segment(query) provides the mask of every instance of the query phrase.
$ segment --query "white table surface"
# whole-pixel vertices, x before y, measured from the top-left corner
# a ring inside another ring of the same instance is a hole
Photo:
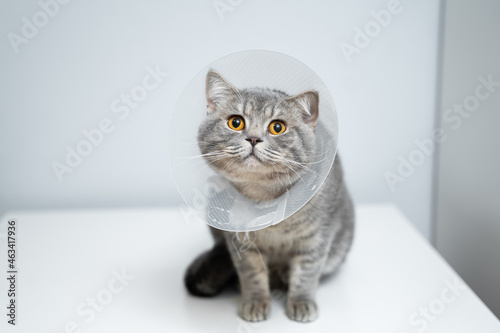
[[[335,277],[321,284],[318,292],[319,320],[306,324],[291,321],[285,316],[282,296],[274,296],[270,318],[266,322],[246,323],[237,316],[238,294],[231,291],[212,299],[200,299],[188,295],[183,285],[183,275],[186,267],[193,258],[212,244],[206,225],[198,220],[181,213],[181,209],[108,210],[10,212],[0,219],[1,246],[0,257],[2,270],[7,271],[5,236],[8,218],[16,218],[18,225],[18,257],[19,273],[18,324],[14,327],[6,323],[7,286],[6,279],[1,279],[0,287],[2,310],[0,332],[52,333],[69,332],[163,332],[370,332],[399,333],[425,332],[454,333],[463,332],[500,333],[500,322],[467,286],[454,291],[447,285],[463,281],[393,206],[358,206],[355,243],[346,263]],[[114,278],[113,271],[124,271],[134,279],[121,284]],[[87,301],[99,297],[104,304],[93,310]],[[418,312],[430,307],[428,320]]]

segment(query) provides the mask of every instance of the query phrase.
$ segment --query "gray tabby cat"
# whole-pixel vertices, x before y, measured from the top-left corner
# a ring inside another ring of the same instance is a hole
[[[210,227],[216,244],[212,249],[202,254],[191,264],[186,273],[185,284],[191,293],[198,296],[212,296],[220,292],[234,280],[238,279],[242,295],[239,315],[247,321],[258,321],[266,319],[270,312],[270,287],[283,287],[287,289],[286,313],[289,318],[303,322],[313,321],[317,316],[315,293],[320,279],[334,272],[344,260],[352,243],[354,227],[353,205],[343,180],[341,165],[337,155],[334,165],[322,187],[309,202],[294,214],[277,225],[249,233],[231,233]],[[319,113],[319,95],[314,91],[307,91],[295,96],[289,96],[282,91],[258,88],[239,90],[226,81],[220,74],[210,70],[206,79],[207,117],[199,127],[198,138],[199,147],[205,159],[213,169],[231,182],[237,190],[249,198],[258,201],[275,199],[300,180],[303,173],[314,159],[316,145],[314,132]]]

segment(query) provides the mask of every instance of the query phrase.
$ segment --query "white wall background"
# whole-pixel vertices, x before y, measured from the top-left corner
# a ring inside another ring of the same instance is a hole
[[[448,113],[448,117],[441,120],[441,126],[447,130],[448,138],[440,147],[438,177],[438,192],[436,245],[440,252],[491,309],[500,318],[500,242],[500,175],[500,132],[498,128],[500,124],[500,19],[500,1],[478,1],[454,0],[446,2],[445,19],[442,102],[442,116]],[[490,74],[497,87],[485,86],[477,77],[483,77],[488,81]],[[448,112],[454,104],[462,105],[463,115],[458,112]],[[474,97],[478,102],[477,108],[473,108]]]
[[[165,147],[170,114],[182,89],[197,72],[213,60],[233,52],[251,49],[265,49],[286,53],[309,65],[327,84],[337,104],[340,127],[340,149],[349,185],[357,203],[390,201],[396,203],[426,236],[430,236],[432,156],[428,157],[392,192],[385,179],[384,172],[397,173],[400,155],[406,159],[417,147],[413,140],[428,138],[434,126],[439,2],[429,0],[400,0],[398,13],[348,62],[340,47],[342,42],[352,44],[357,27],[363,29],[374,20],[370,13],[391,7],[394,1],[305,1],[223,0],[214,3],[236,4],[219,17],[212,1],[72,1],[59,7],[59,12],[15,53],[8,38],[10,32],[22,35],[23,17],[30,19],[41,9],[38,1],[1,1],[0,7],[1,94],[0,105],[0,212],[11,209],[166,205],[181,203],[169,172]],[[64,162],[67,146],[74,149],[83,138],[82,130],[96,128],[105,117],[114,123],[114,131],[104,136],[103,142],[59,183],[51,165],[55,161]],[[146,73],[145,68],[157,66],[171,74],[122,121],[111,109],[112,102],[141,82]]]

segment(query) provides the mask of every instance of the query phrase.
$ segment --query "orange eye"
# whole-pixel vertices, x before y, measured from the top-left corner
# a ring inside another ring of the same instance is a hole
[[[238,131],[242,130],[243,129],[245,124],[243,118],[239,116],[233,116],[229,118],[228,122],[228,126],[232,129]]]
[[[282,134],[286,129],[286,127],[284,123],[281,121],[277,120],[272,122],[271,122],[269,126],[269,130],[271,134],[276,135]]]

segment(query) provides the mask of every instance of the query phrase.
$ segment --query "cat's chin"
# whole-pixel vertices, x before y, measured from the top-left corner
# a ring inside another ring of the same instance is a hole
[[[252,167],[261,167],[264,163],[258,156],[252,153],[245,158],[242,164],[251,168]]]
[[[298,178],[298,173],[288,173],[286,167],[267,162],[260,157],[258,152],[254,153],[250,153],[245,157],[238,160],[218,160],[210,165],[216,172],[231,182],[238,191],[250,199],[258,201],[275,199],[281,195],[296,182]]]
[[[242,194],[248,198],[257,201],[264,201],[273,200],[281,196],[289,188],[286,186],[279,186],[268,184],[257,183],[245,182],[232,182],[233,186]]]
[[[276,199],[284,193],[296,182],[296,179],[289,175],[281,173],[277,173],[273,167],[256,160],[241,163],[238,167],[239,172],[222,174],[226,179],[230,181],[233,185],[240,193],[249,198],[256,201],[263,201]],[[246,163],[251,163],[255,166],[247,166]]]
[[[292,178],[282,173],[278,174],[275,169],[258,161],[243,161],[243,162],[231,169],[217,170],[220,175],[232,182],[244,184],[246,183],[251,184],[258,184],[276,187],[282,184],[285,177],[288,180]]]

